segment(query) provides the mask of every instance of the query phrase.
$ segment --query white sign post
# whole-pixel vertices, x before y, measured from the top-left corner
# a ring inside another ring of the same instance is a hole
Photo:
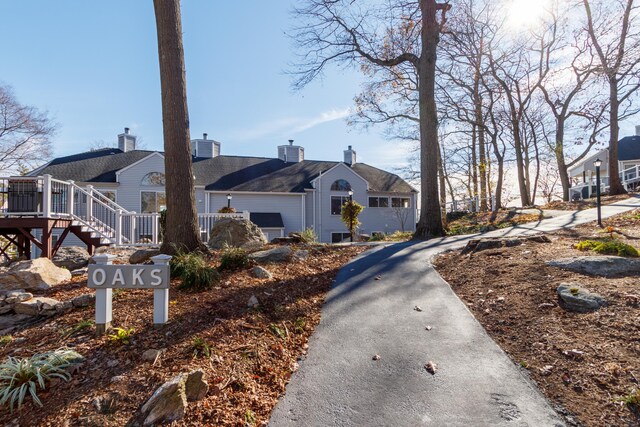
[[[171,256],[162,254],[152,257],[153,265],[115,265],[111,263],[116,256],[107,254],[93,256],[96,263],[88,266],[88,287],[96,290],[96,332],[103,335],[110,328],[112,319],[112,288],[141,289],[154,289],[154,312],[153,317],[154,325],[162,325],[168,321],[169,294],[169,263]]]

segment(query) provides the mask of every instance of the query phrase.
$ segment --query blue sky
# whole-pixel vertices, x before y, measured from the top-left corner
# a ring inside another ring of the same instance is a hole
[[[290,14],[293,1],[225,1],[183,0],[182,11],[188,95],[192,139],[208,133],[209,137],[221,141],[223,154],[275,157],[277,146],[291,138],[304,147],[307,159],[342,160],[342,150],[352,144],[358,153],[358,160],[380,167],[389,168],[402,165],[408,154],[399,144],[384,140],[377,129],[368,132],[348,127],[344,118],[359,90],[361,79],[356,70],[331,69],[323,79],[298,92],[291,90],[291,78],[285,72],[294,59],[291,41],[285,34],[294,23]],[[0,4],[0,14],[3,22],[0,31],[4,43],[0,68],[0,81],[12,86],[20,102],[48,110],[60,126],[54,139],[56,156],[87,150],[92,143],[102,141],[116,145],[116,136],[126,126],[142,139],[147,149],[162,149],[161,101],[155,23],[152,0],[113,0],[106,2],[67,0],[46,1],[24,0],[3,0]]]

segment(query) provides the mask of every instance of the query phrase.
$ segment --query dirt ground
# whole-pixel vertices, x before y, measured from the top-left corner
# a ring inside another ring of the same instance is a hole
[[[640,285],[637,277],[602,278],[583,275],[547,266],[546,261],[562,257],[597,254],[579,251],[572,246],[584,239],[600,239],[607,236],[594,222],[577,228],[548,234],[552,243],[527,243],[520,246],[482,251],[462,256],[459,251],[445,253],[433,261],[437,269],[492,337],[531,377],[551,402],[563,409],[571,424],[589,426],[640,426],[638,406],[624,404],[623,399],[640,390]],[[607,299],[608,305],[598,311],[584,314],[567,311],[559,306],[556,288],[562,282],[575,282]],[[618,232],[611,233],[618,240],[640,248],[640,210],[604,220],[605,227],[614,227]]]
[[[292,372],[296,370],[298,358],[306,352],[308,339],[320,319],[320,308],[339,268],[367,248],[315,246],[297,248],[309,250],[309,259],[264,266],[274,274],[274,279],[255,279],[249,269],[223,275],[219,285],[210,291],[195,293],[176,289],[177,282],[173,281],[170,296],[169,323],[158,329],[152,326],[152,294],[150,290],[114,291],[113,327],[135,328],[130,344],[116,343],[103,336],[95,338],[92,327],[77,330],[82,321],[93,320],[95,315],[93,305],[39,323],[13,334],[13,341],[0,349],[0,358],[10,356],[23,357],[65,346],[75,349],[87,359],[68,383],[58,381],[39,394],[45,406],[39,409],[28,397],[22,411],[11,414],[5,409],[0,414],[0,425],[41,426],[124,426],[157,387],[180,372],[201,368],[207,373],[210,390],[204,400],[190,403],[181,425],[254,426],[265,425]],[[85,276],[60,287],[46,295],[61,300],[69,300],[74,296],[88,292]],[[142,353],[149,349],[166,349],[155,362],[142,360]],[[106,410],[97,410],[93,401],[100,396],[114,403]],[[261,304],[255,309],[247,308],[247,302],[254,294]],[[194,346],[196,338],[210,346],[209,358],[204,353],[204,346]],[[215,256],[210,263],[215,266],[220,260]]]

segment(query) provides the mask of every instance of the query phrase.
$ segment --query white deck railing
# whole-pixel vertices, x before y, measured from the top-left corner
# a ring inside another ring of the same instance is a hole
[[[70,219],[111,244],[118,246],[159,245],[162,240],[160,229],[160,213],[138,213],[128,211],[96,190],[92,186],[80,187],[72,181],[57,180],[48,175],[37,177],[0,177],[0,218],[25,216],[49,218],[66,218]],[[234,213],[198,213],[198,222],[202,239],[207,241],[214,222],[222,218],[249,219],[249,211]]]
[[[581,199],[593,197],[596,193],[596,177],[591,176],[590,181],[581,183],[570,188],[570,200]],[[633,187],[636,187],[639,182],[640,184],[640,165],[635,165],[620,172],[619,173],[620,180],[625,189],[629,190]],[[609,190],[609,177],[605,176],[601,178],[601,194]]]

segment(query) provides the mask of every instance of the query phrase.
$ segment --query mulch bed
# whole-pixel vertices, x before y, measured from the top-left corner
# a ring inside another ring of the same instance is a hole
[[[36,407],[28,397],[21,411],[11,414],[5,408],[0,415],[0,423],[27,426],[44,425],[121,426],[127,424],[156,388],[176,374],[198,368],[204,369],[208,376],[209,392],[205,399],[190,403],[181,425],[212,425],[229,426],[266,425],[272,410],[297,366],[296,361],[307,351],[307,340],[320,320],[320,308],[339,268],[367,247],[298,247],[309,251],[309,259],[264,266],[274,274],[274,279],[255,279],[249,269],[223,274],[219,285],[209,291],[196,293],[176,289],[177,281],[171,283],[169,324],[154,329],[152,322],[152,294],[150,290],[114,291],[113,326],[136,329],[130,344],[118,344],[104,336],[95,338],[92,327],[68,335],[79,322],[94,319],[94,307],[78,309],[34,325],[13,335],[13,341],[0,349],[0,357],[13,356],[24,357],[65,346],[71,347],[87,358],[69,382],[56,382],[39,394],[44,404],[43,408]],[[87,292],[85,276],[57,288],[46,295],[63,301]],[[113,399],[112,410],[100,414],[92,401],[101,395]],[[142,353],[149,349],[167,349],[155,362],[142,360]],[[211,357],[204,356],[202,347],[193,347],[197,337],[211,347]],[[253,294],[261,304],[257,309],[247,308],[247,302]],[[219,254],[214,254],[210,264],[217,266]]]
[[[463,255],[458,251],[446,253],[436,259],[435,266],[492,337],[530,376],[550,400],[565,411],[569,421],[575,425],[596,426],[640,426],[638,407],[627,405],[620,400],[640,387],[640,306],[636,297],[640,296],[640,287],[637,277],[606,278],[592,277],[547,266],[546,261],[563,257],[596,254],[579,251],[572,246],[581,240],[606,237],[595,223],[549,234],[552,243],[532,243]],[[567,311],[559,305],[556,289],[561,282],[576,282],[593,292],[601,293],[610,304],[596,312],[582,314]],[[619,240],[640,248],[640,210],[604,220],[604,225],[614,227],[621,232],[613,234]]]

